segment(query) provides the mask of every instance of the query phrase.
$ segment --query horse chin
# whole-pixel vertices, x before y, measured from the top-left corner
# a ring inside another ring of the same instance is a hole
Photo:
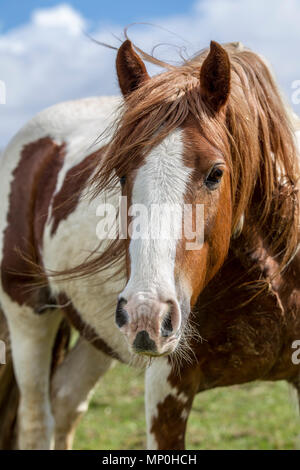
[[[144,356],[152,359],[169,356],[175,352],[179,344],[180,340],[180,335],[178,335],[172,338],[159,349],[161,350],[155,351],[138,351],[133,348],[131,348],[133,354],[139,357]]]
[[[138,356],[148,357],[152,359],[163,357],[167,356],[173,352],[154,353],[148,352],[138,352],[134,351],[134,353]]]

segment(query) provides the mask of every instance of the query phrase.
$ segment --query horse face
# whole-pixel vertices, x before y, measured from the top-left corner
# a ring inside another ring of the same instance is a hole
[[[176,349],[188,320],[189,314],[202,289],[218,270],[222,264],[228,251],[231,229],[231,204],[229,172],[223,157],[217,149],[205,138],[199,126],[192,116],[188,115],[183,124],[168,135],[154,148],[149,152],[139,166],[122,177],[123,195],[127,197],[129,236],[127,243],[127,259],[128,283],[119,297],[116,313],[116,323],[127,338],[132,350],[136,353],[154,356],[170,354]],[[130,49],[127,42],[125,49],[125,57],[119,56],[117,61],[120,85],[123,93],[130,92],[131,83],[136,87],[140,81],[149,79],[134,52],[128,60]],[[212,107],[219,113],[221,99],[212,96],[204,83],[202,93],[207,93]],[[138,60],[138,65],[133,66],[134,72],[139,71],[135,80],[122,76],[128,62],[130,76],[133,60]],[[207,59],[210,65],[210,71],[215,76],[215,70],[211,70],[212,50]]]

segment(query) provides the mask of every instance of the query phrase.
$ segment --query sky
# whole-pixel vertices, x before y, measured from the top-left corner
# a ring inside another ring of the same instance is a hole
[[[240,41],[265,57],[271,65],[288,101],[291,99],[295,82],[300,80],[300,0],[162,0],[140,1],[52,0],[0,0],[0,86],[4,81],[6,88],[6,104],[0,104],[0,148],[4,146],[17,130],[37,112],[57,102],[89,96],[119,94],[114,66],[116,51],[94,44],[85,34],[118,47],[123,37],[123,27],[135,22],[147,22],[153,25],[134,25],[129,30],[129,36],[138,45],[149,53],[156,44],[165,44],[155,50],[155,54],[160,58],[177,63],[180,59],[178,52],[179,48],[190,56],[203,47],[207,47],[212,39],[221,42]],[[300,104],[293,103],[294,110],[300,114]],[[151,66],[147,69],[152,74],[159,71]]]
[[[101,22],[108,22],[119,23],[123,25],[136,21],[143,21],[148,18],[161,18],[170,16],[172,14],[184,14],[191,10],[194,0],[152,0],[148,2],[139,0],[124,1],[124,0],[105,1],[97,0],[74,0],[67,3],[81,13],[84,17],[88,19],[91,25],[96,25]],[[30,20],[32,10],[42,8],[47,8],[59,5],[64,2],[57,0],[46,0],[42,1],[38,0],[0,0],[1,11],[0,22],[0,31],[6,31],[13,27],[22,25]]]

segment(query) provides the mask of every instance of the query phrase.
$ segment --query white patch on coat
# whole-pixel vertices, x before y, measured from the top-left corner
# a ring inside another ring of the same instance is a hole
[[[182,217],[184,198],[192,170],[183,164],[183,152],[182,131],[176,130],[166,137],[163,142],[153,149],[146,158],[144,163],[138,170],[134,181],[132,193],[132,204],[142,204],[150,215],[152,206],[159,206],[160,210],[156,212],[147,227],[147,232],[142,239],[131,239],[129,248],[131,276],[127,286],[121,295],[126,299],[132,293],[147,291],[159,288],[161,292],[166,291],[175,296],[175,287],[174,272],[176,252],[176,247],[182,231]],[[177,207],[171,218],[167,207]],[[151,231],[155,226],[156,238],[152,238]]]
[[[171,372],[172,368],[167,359],[163,358],[159,359],[156,359],[146,371],[145,382],[145,403],[146,413],[147,435],[147,446],[148,450],[157,450],[158,446],[154,434],[150,431],[153,423],[153,419],[158,416],[158,405],[164,401],[170,395],[174,397],[184,405],[187,403],[188,399],[187,395],[182,392],[179,394],[177,389],[171,386],[168,380],[167,380]]]

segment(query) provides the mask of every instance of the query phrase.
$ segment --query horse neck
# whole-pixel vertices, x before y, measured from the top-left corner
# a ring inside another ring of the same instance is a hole
[[[243,267],[250,282],[256,281],[260,284],[266,283],[269,289],[277,292],[283,303],[288,304],[291,296],[295,290],[300,291],[300,251],[293,257],[285,269],[280,270],[278,259],[266,241],[266,237],[259,233],[255,226],[251,224],[251,226],[245,227],[240,237],[232,240],[228,256],[229,260],[233,258],[237,258]]]

